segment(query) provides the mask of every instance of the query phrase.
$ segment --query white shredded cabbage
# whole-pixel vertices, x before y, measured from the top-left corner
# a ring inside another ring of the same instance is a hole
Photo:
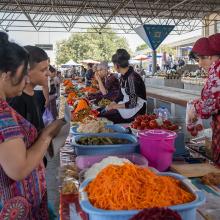
[[[86,179],[92,178],[92,179],[96,177],[100,171],[106,167],[111,164],[116,165],[123,165],[125,163],[131,163],[128,159],[116,157],[117,156],[110,156],[108,157],[103,159],[101,162],[97,163],[96,163],[92,166],[85,172],[84,177]]]

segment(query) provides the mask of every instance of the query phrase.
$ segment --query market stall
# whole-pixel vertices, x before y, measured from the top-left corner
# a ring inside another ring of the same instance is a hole
[[[65,80],[63,84],[60,111],[60,116],[63,116],[64,104],[68,102],[72,117],[72,125],[69,136],[64,147],[60,151],[60,167],[59,171],[60,187],[60,220],[114,219],[140,219],[147,216],[157,216],[159,220],[160,215],[171,216],[175,219],[191,220],[218,219],[219,215],[219,208],[215,205],[219,203],[220,190],[218,181],[220,169],[212,164],[208,152],[208,135],[199,139],[198,138],[187,144],[187,154],[177,158],[172,158],[175,150],[175,140],[182,128],[178,123],[170,119],[165,109],[155,109],[155,113],[136,117],[132,124],[114,125],[109,121],[98,117],[97,108],[110,104],[107,100],[102,100],[97,107],[87,100],[85,94],[92,93],[96,91],[93,87],[87,87],[76,81]],[[196,125],[197,133],[201,132],[202,128]],[[198,172],[198,167],[202,167],[202,172]],[[213,175],[218,178],[213,181]],[[193,139],[192,127],[190,131]],[[170,170],[174,172],[163,173]],[[140,134],[137,140],[137,133]],[[163,209],[169,207],[172,209]],[[203,153],[201,150],[203,145]]]

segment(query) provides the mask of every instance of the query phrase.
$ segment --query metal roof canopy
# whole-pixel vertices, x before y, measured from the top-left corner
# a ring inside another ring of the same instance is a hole
[[[131,34],[135,33],[133,29],[143,24],[175,25],[176,26],[172,33],[173,34],[180,34],[199,29],[210,24],[220,13],[220,0],[101,0],[99,1],[91,0],[9,0],[0,0],[0,28],[6,31],[25,31],[54,32],[62,32],[66,31],[71,32],[85,32],[88,28],[93,27],[95,32],[102,33],[106,33],[110,26],[116,33]],[[217,15],[212,20],[204,19],[207,15],[214,13]]]

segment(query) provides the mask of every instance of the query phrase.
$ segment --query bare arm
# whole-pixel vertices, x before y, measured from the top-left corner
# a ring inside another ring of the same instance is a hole
[[[27,150],[25,145],[22,139],[21,138],[17,138],[5,142],[1,144],[0,145],[0,159],[1,165],[6,174],[12,179],[16,180],[16,181],[24,179],[33,170],[37,167],[45,154],[51,140],[50,138],[46,138],[44,139],[40,138],[32,147]]]
[[[45,129],[44,129],[42,133],[34,144],[27,150],[25,144],[21,138],[11,139],[7,141],[0,144],[0,163],[3,169],[8,176],[12,179],[18,181],[23,179],[31,173],[39,164],[42,160],[52,139],[53,136],[59,131],[63,124],[62,120],[57,120]]]
[[[101,91],[102,95],[106,95],[107,94],[107,90],[105,88],[101,79],[99,81],[98,79],[99,90]]]
[[[98,83],[99,89],[101,91],[102,95],[106,95],[107,93],[107,91],[103,84],[102,80],[101,79],[101,78],[97,72],[95,75],[95,77]]]
[[[109,103],[111,104],[106,107],[108,109],[106,110],[119,109],[124,109],[125,108],[125,104],[124,103],[118,104],[114,102],[111,102],[113,103]]]

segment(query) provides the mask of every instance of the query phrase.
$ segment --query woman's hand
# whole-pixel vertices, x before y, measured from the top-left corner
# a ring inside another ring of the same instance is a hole
[[[65,121],[62,119],[57,119],[45,128],[43,129],[42,134],[42,135],[46,137],[50,137],[51,139],[55,137],[63,126],[65,125]]]
[[[190,108],[188,111],[188,122],[191,123],[195,123],[197,120],[197,116],[196,112],[194,108]]]
[[[106,110],[111,111],[109,110],[117,109],[117,103],[113,102],[112,102],[106,107]]]
[[[101,78],[99,74],[98,73],[97,71],[95,74],[95,78],[98,82],[101,81]]]

